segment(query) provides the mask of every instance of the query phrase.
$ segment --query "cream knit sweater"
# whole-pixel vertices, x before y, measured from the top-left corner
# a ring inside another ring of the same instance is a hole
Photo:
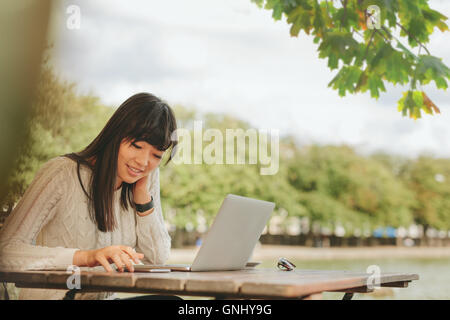
[[[164,222],[160,203],[159,168],[155,169],[151,174],[150,192],[154,198],[155,210],[152,214],[142,217],[138,216],[131,207],[126,211],[120,207],[120,198],[121,188],[114,193],[114,206],[117,228],[112,232],[100,232],[89,216],[87,197],[83,191],[78,179],[76,162],[63,156],[52,159],[42,166],[22,198],[6,220],[0,234],[0,270],[25,270],[31,268],[46,268],[59,267],[66,268],[72,264],[75,251],[96,249],[114,245],[126,245],[145,255],[143,263],[162,264],[169,258],[171,240]],[[62,299],[67,291],[63,290],[37,289],[21,289],[19,299]],[[85,293],[76,295],[76,299],[106,299],[111,298],[112,293]],[[91,170],[85,166],[80,165],[80,175],[85,189],[89,192]]]

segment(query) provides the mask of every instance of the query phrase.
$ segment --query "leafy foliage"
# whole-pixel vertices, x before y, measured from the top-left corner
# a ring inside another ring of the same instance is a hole
[[[28,121],[27,143],[20,147],[19,157],[15,159],[15,163],[7,182],[8,193],[5,199],[1,199],[0,208],[14,204],[23,194],[37,171],[45,162],[54,157],[67,153],[82,150],[98,133],[112,114],[113,110],[100,104],[98,98],[93,96],[81,96],[77,95],[74,84],[62,82],[55,74],[49,65],[45,64],[41,72],[30,119]]]
[[[398,102],[398,110],[404,115],[416,119],[421,117],[421,111],[432,114],[441,112],[437,107],[420,87],[434,81],[437,88],[446,90],[448,86],[447,81],[450,77],[450,70],[439,57],[432,56],[425,45],[436,28],[443,32],[448,30],[447,17],[429,7],[426,0],[344,0],[338,1],[326,0],[251,0],[257,5],[273,12],[272,16],[276,20],[281,20],[284,15],[291,26],[290,35],[297,38],[302,30],[308,35],[312,35],[314,43],[318,44],[319,58],[327,59],[330,70],[339,70],[328,86],[338,91],[340,96],[345,96],[347,92],[352,94],[369,91],[372,98],[378,99],[381,93],[386,91],[386,82],[404,86],[409,84],[409,89]],[[372,5],[376,5],[380,11],[378,16],[368,9]],[[379,16],[380,27],[370,28]],[[417,48],[418,54],[412,53]],[[427,54],[420,54],[423,49]]]
[[[324,147],[313,146],[300,151],[288,165],[290,183],[299,191],[304,193],[313,194],[315,198],[325,199],[321,213],[338,220],[349,221],[356,223],[366,223],[397,226],[410,224],[413,220],[411,209],[414,203],[413,193],[386,168],[377,161],[356,155],[353,150],[348,147]],[[335,203],[334,205],[328,204],[332,199]]]
[[[414,195],[417,200],[412,207],[413,216],[415,220],[422,224],[438,228],[444,229],[449,227],[450,215],[450,161],[447,159],[435,159],[423,156],[415,161],[411,161],[404,164],[400,177],[405,183],[414,193]]]

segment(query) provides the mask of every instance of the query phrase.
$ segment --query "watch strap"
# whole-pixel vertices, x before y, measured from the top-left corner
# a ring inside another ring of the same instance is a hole
[[[151,197],[151,201],[147,203],[143,204],[139,204],[135,203],[136,210],[139,212],[145,212],[153,208],[154,206],[153,197]]]

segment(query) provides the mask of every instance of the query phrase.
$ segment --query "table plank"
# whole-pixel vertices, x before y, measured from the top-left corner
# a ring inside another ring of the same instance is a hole
[[[174,291],[185,291],[185,278],[183,273],[178,273],[180,274],[174,272],[170,274],[168,278],[166,273],[157,273],[153,274],[141,273],[135,273],[138,275],[135,283],[135,287],[140,289],[149,290]],[[149,274],[151,276],[145,276]]]
[[[2,271],[4,272],[0,272],[0,281],[3,282],[9,282],[16,283],[14,282],[36,283],[41,283],[43,284],[47,282],[47,280],[48,272],[40,271],[14,272],[16,271]]]
[[[137,276],[132,273],[113,273],[99,272],[97,273],[93,273],[90,278],[89,285],[95,287],[109,287],[113,288],[115,287],[130,288],[134,287]]]
[[[242,284],[240,292],[245,295],[262,296],[272,296],[297,297],[327,291],[336,291],[344,289],[363,287],[367,286],[367,280],[371,274],[361,273],[341,272],[306,274],[299,270],[284,273],[282,277],[276,277],[272,274],[266,274],[264,281],[249,281]],[[405,280],[417,280],[419,275],[411,274],[404,274],[393,273],[389,274],[380,274],[380,283],[384,283],[395,282]]]
[[[346,271],[322,270],[296,270],[287,272],[276,269],[261,269],[257,268],[234,271],[149,273],[109,273],[103,272],[81,271],[81,290],[86,291],[141,292],[146,293],[162,292],[175,294],[236,297],[273,298],[299,298],[316,294],[326,291],[359,292],[367,290],[367,279],[373,275],[365,273]],[[72,274],[62,271],[30,271],[26,272],[0,272],[0,281],[15,282],[22,287],[35,287],[67,289],[66,280]],[[401,287],[410,281],[419,279],[418,274],[398,273],[381,273],[380,278],[380,285]]]

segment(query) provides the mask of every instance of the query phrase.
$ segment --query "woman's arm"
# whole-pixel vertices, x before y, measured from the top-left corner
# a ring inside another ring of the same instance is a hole
[[[67,164],[60,158],[56,158],[46,162],[38,172],[22,198],[6,220],[0,235],[0,269],[23,270],[31,268],[67,267],[73,263],[73,258],[74,254],[78,249],[74,248],[52,247],[36,246],[34,243],[41,229],[55,216],[67,189]]]
[[[150,181],[149,192],[152,197],[153,195],[154,209],[144,216],[136,215],[136,233],[137,237],[136,246],[136,251],[144,254],[143,262],[149,264],[164,264],[169,257],[171,245],[171,240],[163,218],[160,197],[159,168],[156,168],[150,175]]]

